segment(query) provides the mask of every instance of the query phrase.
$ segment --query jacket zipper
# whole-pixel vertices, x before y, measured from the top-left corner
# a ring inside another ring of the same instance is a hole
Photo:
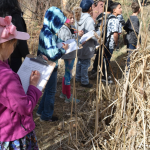
[[[26,131],[28,130],[21,124],[21,125],[24,129]]]
[[[22,127],[23,127],[26,132],[27,130],[23,125],[21,122],[21,120],[20,118],[20,123]],[[19,116],[21,117],[21,115]]]

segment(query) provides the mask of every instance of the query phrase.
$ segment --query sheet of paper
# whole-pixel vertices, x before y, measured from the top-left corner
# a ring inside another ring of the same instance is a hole
[[[29,85],[31,72],[35,70],[39,71],[41,75],[40,80],[37,86],[37,88],[41,91],[42,91],[46,84],[48,79],[49,79],[50,75],[52,72],[54,67],[49,65],[50,66],[43,65],[36,62],[30,60],[30,58],[26,57],[22,65],[17,73],[19,76],[21,80],[23,88],[25,92],[26,93],[28,89]]]
[[[64,42],[59,43],[58,42],[57,47],[60,48],[64,45],[62,43],[68,44],[69,48],[67,49],[66,54],[67,54],[76,50],[78,49],[76,48],[80,49],[79,48],[78,46],[77,48],[77,44],[75,40],[76,39],[72,39],[68,40]]]
[[[79,42],[82,43],[88,40],[93,37],[94,37],[94,31],[92,30],[82,36]]]

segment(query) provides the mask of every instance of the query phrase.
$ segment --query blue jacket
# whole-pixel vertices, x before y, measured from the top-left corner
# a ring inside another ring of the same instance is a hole
[[[50,7],[46,12],[44,20],[43,27],[40,33],[39,39],[38,54],[39,55],[41,53],[47,57],[50,61],[52,61],[56,63],[56,68],[58,65],[58,59],[62,57],[62,56],[65,52],[65,50],[63,48],[59,49],[56,47],[57,43],[62,42],[62,40],[58,38],[57,33],[66,21],[66,19],[67,19],[59,8],[55,7]]]

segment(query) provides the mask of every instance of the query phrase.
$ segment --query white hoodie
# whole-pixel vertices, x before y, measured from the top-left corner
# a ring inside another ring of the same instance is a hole
[[[79,22],[75,22],[75,28],[76,26],[76,29],[78,24],[78,29],[79,31],[82,30],[84,31],[84,34],[92,30],[95,30],[94,20],[92,18],[89,13],[83,13],[82,12],[81,17]],[[83,59],[88,59],[93,57],[94,56],[95,46],[94,41],[96,41],[96,38],[93,38],[89,40],[84,44],[82,49],[78,50],[78,58]]]

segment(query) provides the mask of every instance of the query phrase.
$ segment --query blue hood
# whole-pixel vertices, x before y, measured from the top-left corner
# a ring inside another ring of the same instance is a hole
[[[54,34],[56,34],[66,21],[66,19],[67,19],[59,8],[52,6],[54,7],[51,7],[47,10],[45,15],[44,22],[43,26],[47,26],[50,31]]]
[[[63,48],[59,49],[57,47],[57,43],[61,42],[61,41],[56,35],[56,34],[60,29],[66,21],[66,19],[67,19],[59,8],[52,6],[54,7],[50,7],[46,12],[44,20],[43,27],[41,31],[39,39],[38,54],[42,53],[43,55],[47,56],[48,59],[54,62],[56,62],[56,66],[57,68],[58,59],[62,57],[62,56],[65,52],[65,50]]]

